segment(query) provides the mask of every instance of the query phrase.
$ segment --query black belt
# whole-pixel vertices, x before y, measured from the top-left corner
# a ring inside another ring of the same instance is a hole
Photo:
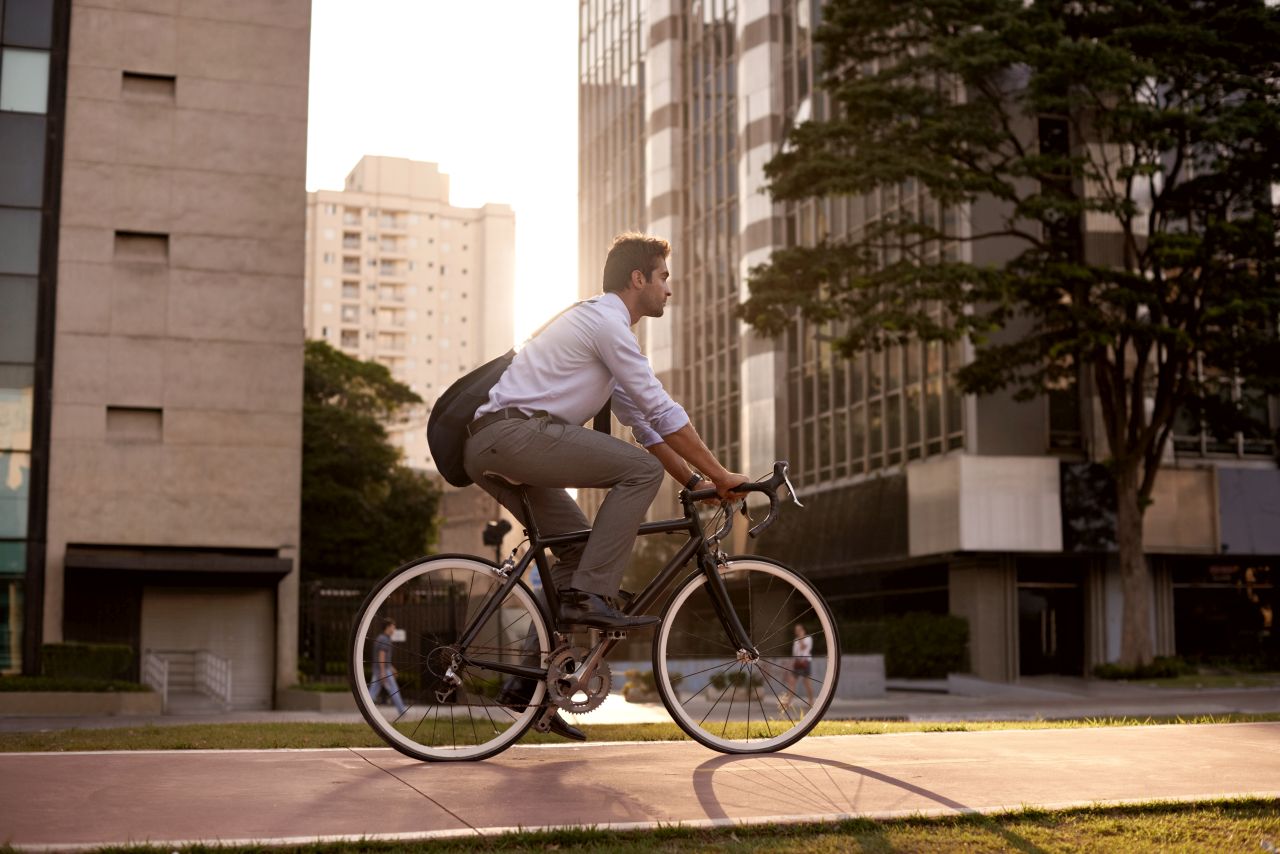
[[[487,414],[476,419],[466,427],[468,436],[473,436],[488,426],[499,421],[508,419],[529,420],[535,418],[545,417],[549,414],[543,410],[537,410],[531,415],[512,407],[507,407]]]

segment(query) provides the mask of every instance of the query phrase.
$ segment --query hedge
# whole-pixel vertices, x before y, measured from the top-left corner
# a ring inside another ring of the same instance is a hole
[[[134,665],[134,650],[127,644],[101,644],[68,642],[43,645],[41,655],[43,676],[58,678],[75,678],[105,680],[128,680],[132,674]]]
[[[124,680],[113,680],[78,677],[47,677],[5,676],[0,678],[0,692],[89,692],[93,693],[114,692],[145,692],[151,690],[148,686]]]
[[[968,669],[967,650],[969,635],[967,620],[961,617],[926,613],[913,613],[869,622],[843,622],[840,627],[843,652],[851,654],[884,653],[886,678],[940,679],[953,672],[964,672]]]
[[[1195,674],[1198,670],[1178,656],[1156,658],[1149,664],[1132,667],[1111,663],[1096,666],[1093,671],[1094,676],[1101,679],[1113,680],[1175,678],[1179,676]]]

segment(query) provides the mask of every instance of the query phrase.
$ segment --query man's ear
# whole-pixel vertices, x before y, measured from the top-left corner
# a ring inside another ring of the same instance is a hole
[[[645,274],[639,270],[632,270],[631,275],[630,284],[634,287],[643,287],[646,283]]]

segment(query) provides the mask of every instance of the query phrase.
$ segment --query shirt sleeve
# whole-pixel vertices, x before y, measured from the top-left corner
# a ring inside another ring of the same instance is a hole
[[[636,439],[644,448],[660,443],[663,437],[671,434],[688,424],[690,419],[684,409],[669,396],[655,375],[647,358],[641,351],[638,342],[629,330],[619,324],[607,324],[599,339],[599,356],[613,374],[615,387],[612,398],[615,412],[620,422],[631,428]]]

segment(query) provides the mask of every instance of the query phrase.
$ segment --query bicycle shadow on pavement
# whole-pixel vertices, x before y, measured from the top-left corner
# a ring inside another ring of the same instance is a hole
[[[693,772],[692,785],[701,808],[710,820],[735,821],[773,816],[824,821],[859,818],[870,814],[901,813],[904,817],[942,807],[957,816],[982,816],[976,809],[944,795],[887,774],[837,760],[783,752],[763,755],[722,755],[703,762]],[[1031,854],[1048,854],[1043,848],[987,819],[981,826],[1004,839],[1013,849]],[[876,796],[874,805],[868,802],[868,787],[878,784],[902,790],[899,798]],[[767,804],[768,814],[761,812],[761,806]]]

